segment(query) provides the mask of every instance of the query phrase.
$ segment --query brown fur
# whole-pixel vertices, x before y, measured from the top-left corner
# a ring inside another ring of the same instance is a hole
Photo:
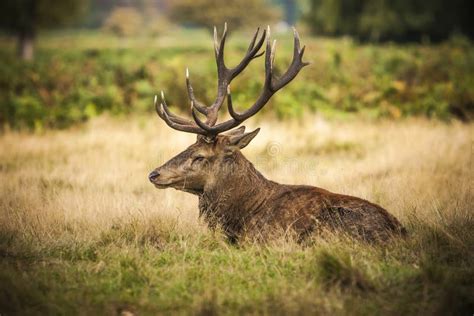
[[[240,128],[226,135],[220,135],[211,140],[199,135],[197,142],[150,174],[150,180],[158,188],[170,187],[198,195],[200,215],[211,228],[221,227],[230,240],[236,241],[240,238],[248,238],[260,240],[266,240],[272,236],[284,233],[296,233],[300,241],[312,233],[319,233],[327,229],[344,232],[350,235],[369,241],[383,241],[395,234],[404,233],[404,229],[395,217],[379,206],[359,198],[345,195],[336,194],[317,187],[279,184],[267,179],[254,168],[253,164],[244,157],[239,150],[248,144],[258,131],[245,134],[244,129]]]

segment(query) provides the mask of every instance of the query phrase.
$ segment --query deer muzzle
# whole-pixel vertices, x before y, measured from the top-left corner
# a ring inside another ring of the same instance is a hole
[[[157,171],[156,170],[152,171],[149,175],[148,178],[150,182],[154,183],[160,175],[161,174]]]

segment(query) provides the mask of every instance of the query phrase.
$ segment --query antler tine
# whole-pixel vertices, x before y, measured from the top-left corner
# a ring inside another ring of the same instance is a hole
[[[304,47],[300,49],[300,45],[298,33],[294,29],[294,50],[293,59],[287,71],[278,79],[273,79],[273,66],[276,47],[276,42],[274,41],[272,46],[269,36],[267,40],[265,55],[265,81],[263,90],[255,103],[246,111],[240,114],[235,111],[230,96],[230,88],[227,92],[228,96],[228,111],[232,118],[227,121],[211,127],[197,122],[199,126],[207,131],[207,132],[216,134],[237,126],[245,120],[249,118],[261,110],[271,97],[275,93],[295,78],[301,69],[310,63],[303,62],[302,59],[304,52]],[[268,34],[271,32],[268,26]]]
[[[250,43],[246,54],[241,61],[237,66],[229,70],[230,74],[230,80],[231,80],[241,73],[252,60],[261,56],[265,53],[263,52],[257,54],[264,42],[267,32],[266,30],[263,31],[261,36],[257,43],[255,44],[257,38],[260,30],[258,27],[251,42]]]
[[[189,74],[189,70],[190,69],[186,68],[186,84],[188,93],[188,97],[193,105],[199,112],[203,114],[207,114],[208,113],[208,109],[205,105],[200,102],[195,98],[193,89],[190,82]]]
[[[225,67],[223,59],[225,43],[227,35],[227,23],[225,23],[224,26],[224,30],[220,40],[218,44],[217,41],[217,31],[215,27],[214,37],[216,52],[216,59],[218,63],[218,67],[221,66]]]
[[[238,121],[238,113],[236,113],[233,107],[232,98],[230,88],[230,84],[227,89],[227,101],[228,111],[230,115],[234,120]]]
[[[214,28],[213,36],[214,44],[214,49],[216,58],[217,58],[218,50],[218,46],[217,33],[217,29],[215,25]]]
[[[243,118],[241,114],[238,113],[234,110],[233,105],[230,89],[229,87],[227,94],[227,103],[229,115],[230,115],[235,123],[238,123],[234,126],[236,126],[245,120],[245,118]],[[214,126],[217,128],[220,126]]]
[[[292,62],[286,72],[279,78],[274,80],[273,75],[273,65],[276,47],[274,42],[270,49],[270,39],[267,40],[267,44],[265,60],[266,79],[264,85],[263,90],[257,101],[245,112],[240,115],[234,111],[235,116],[238,120],[242,121],[250,117],[259,111],[267,103],[271,96],[295,78],[296,76],[303,67],[309,64],[302,61],[302,59],[304,52],[304,47],[300,50],[300,43],[298,34],[294,28],[294,53]]]
[[[260,30],[260,27],[257,27],[257,29],[250,43],[249,42],[249,46],[247,50],[247,54],[251,54],[249,53],[254,49],[256,40]],[[264,31],[265,33],[265,30]]]
[[[258,28],[249,44],[246,54],[238,65],[233,68],[227,68],[224,61],[224,46],[227,34],[227,24],[225,24],[223,34],[220,43],[217,42],[217,28],[214,29],[214,42],[218,72],[218,89],[216,98],[212,105],[207,108],[207,113],[203,112],[195,102],[194,106],[197,111],[207,116],[206,126],[209,127],[216,124],[218,112],[222,105],[226,96],[227,87],[233,79],[243,71],[252,60],[264,54],[264,52],[257,54],[263,44],[266,37],[267,31],[264,30],[259,40],[257,41],[258,36],[260,32],[260,28]]]
[[[294,58],[299,54],[301,50],[300,47],[300,42],[299,35],[295,27],[293,27],[294,39]]]
[[[272,48],[275,48],[270,45],[271,42],[270,35],[269,35],[267,39],[265,53],[265,80],[264,89],[266,86],[271,87],[272,73],[272,67],[273,69],[272,60],[272,54],[274,57],[274,53],[272,53]],[[268,26],[267,25],[268,34],[270,34],[270,27]]]
[[[185,119],[179,117],[169,112],[169,110],[164,99],[164,94],[165,93],[161,92],[162,102],[158,104],[158,98],[155,94],[154,101],[155,109],[159,117],[163,119],[167,125],[174,129],[181,131],[192,133],[196,133],[206,135],[205,131],[195,125],[192,121]]]
[[[221,40],[219,44],[217,41],[217,31],[214,27],[214,42],[216,54],[216,63],[217,61],[219,79],[223,79],[228,83],[242,71],[249,64],[252,59],[262,56],[264,52],[257,54],[261,47],[265,39],[267,31],[265,29],[257,43],[256,42],[260,29],[258,27],[250,43],[246,54],[238,65],[231,69],[227,68],[224,62],[224,46],[227,34],[227,23],[225,23],[224,31]]]
[[[227,23],[225,23],[223,32],[219,43],[217,37],[217,29],[218,28],[214,27],[214,45],[218,76],[218,88],[216,100],[214,102],[211,106],[207,107],[205,111],[200,111],[204,109],[200,109],[195,102],[193,108],[195,108],[201,113],[206,115],[207,119],[206,124],[212,126],[216,123],[217,119],[217,112],[218,112],[223,100],[222,91],[221,93],[222,88],[226,86],[228,82],[227,76],[228,70],[224,62],[224,51],[225,43],[227,35]]]
[[[193,125],[183,125],[172,121],[166,112],[162,109],[163,117],[162,117],[166,124],[172,128],[181,131],[191,133],[204,135],[208,134],[202,129],[197,126]],[[163,107],[163,104],[160,105]]]
[[[276,43],[277,41],[276,38],[273,42],[271,50],[271,54],[270,55],[272,68],[273,68],[275,56],[276,50]]]
[[[204,130],[208,132],[209,132],[210,127],[205,123],[201,121],[201,120],[196,113],[195,109],[193,106],[191,109],[191,113],[193,118],[197,125],[198,126]]]
[[[172,113],[171,112],[165,100],[164,93],[165,92],[161,91],[161,101],[159,109],[160,111],[163,110],[169,118],[172,121],[178,124],[187,125],[193,125],[192,121],[182,118]],[[157,99],[155,95],[155,108],[158,109]]]
[[[293,28],[294,32],[294,52],[292,61],[289,67],[285,73],[271,86],[276,91],[280,89],[290,82],[293,78],[294,79],[301,69],[310,64],[302,61],[305,49],[304,45],[300,50],[300,41],[299,36],[295,28]]]

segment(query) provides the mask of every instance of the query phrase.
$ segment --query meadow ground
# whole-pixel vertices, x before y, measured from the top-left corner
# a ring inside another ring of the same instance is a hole
[[[220,233],[211,233],[198,218],[197,197],[172,190],[157,190],[147,180],[147,173],[192,143],[194,136],[171,130],[155,117],[134,117],[126,119],[112,119],[101,115],[86,124],[61,131],[48,131],[38,134],[7,132],[0,136],[0,314],[110,314],[126,312],[141,314],[234,314],[239,313],[288,314],[376,314],[393,315],[416,314],[472,314],[474,310],[474,264],[473,125],[414,119],[396,121],[326,120],[316,116],[285,123],[263,121],[250,124],[262,127],[261,133],[243,153],[269,178],[285,183],[317,185],[333,191],[362,197],[380,204],[400,219],[410,232],[408,238],[381,246],[364,244],[339,236],[316,238],[303,246],[288,240],[277,240],[265,245],[247,244],[236,246],[228,244]]]

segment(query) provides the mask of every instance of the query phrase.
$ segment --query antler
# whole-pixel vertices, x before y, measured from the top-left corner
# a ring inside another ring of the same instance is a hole
[[[276,39],[271,46],[270,39],[270,27],[263,31],[259,40],[257,41],[259,30],[258,28],[249,46],[246,54],[239,64],[233,68],[229,68],[225,65],[224,58],[224,49],[227,32],[227,24],[225,24],[224,31],[219,43],[217,39],[217,31],[214,27],[214,45],[218,76],[217,96],[215,100],[208,108],[196,99],[189,78],[189,70],[186,68],[186,83],[189,97],[191,104],[191,113],[195,122],[178,117],[170,112],[165,101],[163,92],[161,93],[162,101],[158,107],[157,98],[155,95],[155,107],[158,114],[170,127],[182,131],[210,136],[214,136],[237,126],[245,120],[257,113],[266,104],[273,94],[286,85],[293,79],[294,79],[301,69],[308,64],[302,61],[305,47],[300,48],[300,42],[298,34],[294,28],[294,48],[293,59],[288,69],[281,77],[277,79],[273,77],[273,64],[274,62]],[[233,79],[242,72],[253,59],[261,56],[265,53],[265,80],[263,89],[257,100],[248,110],[243,113],[237,113],[233,108],[230,90],[230,84]],[[218,112],[227,96],[228,109],[231,119],[222,123],[216,125]],[[265,52],[264,52],[258,53],[267,35],[268,35]],[[206,122],[203,122],[198,116],[197,112],[206,115]]]

